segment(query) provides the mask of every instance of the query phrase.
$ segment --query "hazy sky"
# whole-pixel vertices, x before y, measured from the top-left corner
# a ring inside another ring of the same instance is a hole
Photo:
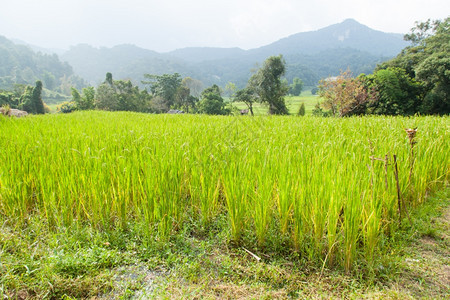
[[[0,0],[0,35],[25,41],[29,43],[49,48],[64,48],[81,43],[86,43],[96,46],[111,46],[127,43],[162,52],[179,48],[195,46],[255,48],[272,42],[295,33],[314,30],[352,18],[374,29],[387,32],[406,33],[413,26],[415,21],[424,21],[428,19],[443,19],[450,14],[450,0],[269,0],[164,0],[160,1],[148,0]]]

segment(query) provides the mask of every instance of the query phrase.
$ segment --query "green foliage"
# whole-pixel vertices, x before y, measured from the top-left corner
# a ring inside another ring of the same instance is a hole
[[[109,72],[107,73],[106,74],[105,82],[104,83],[111,85],[113,85],[113,80],[112,73]]]
[[[76,103],[77,110],[91,110],[95,108],[95,91],[94,87],[87,87],[82,90],[83,95],[80,95],[80,94],[76,88],[72,88],[72,101]]]
[[[34,106],[33,99],[33,87],[29,86],[26,86],[20,100],[20,104],[19,107],[20,109],[28,112],[29,113],[35,113],[36,111],[35,104]]]
[[[419,112],[422,87],[420,83],[409,77],[405,70],[400,68],[391,67],[377,71],[372,75],[367,76],[367,80],[371,82],[369,86],[373,88],[376,94],[376,100],[371,102],[368,108],[368,112],[370,113],[386,115],[412,115]]]
[[[176,101],[174,107],[176,108],[180,108],[187,113],[196,111],[196,105],[199,100],[199,99],[195,97],[190,94],[190,88],[184,85],[184,83],[180,85],[176,94]]]
[[[213,115],[226,115],[230,113],[230,110],[226,106],[221,94],[220,88],[216,84],[202,91],[200,103],[199,101],[198,105],[200,114],[201,113]]]
[[[314,109],[312,111],[312,115],[318,117],[328,117],[330,114],[330,112],[324,112],[324,111],[319,101],[314,107]]]
[[[105,82],[98,86],[96,93],[95,106],[96,107],[101,110],[118,111],[127,111],[148,112],[150,109],[150,95],[144,91],[141,92],[137,86],[133,86],[132,81],[117,80],[113,80],[111,73],[107,73]],[[89,88],[83,91],[83,97],[79,98],[83,101],[83,107],[88,107],[89,110],[93,105],[92,100],[95,95],[93,89]]]
[[[444,20],[429,21],[419,23],[412,29],[410,34],[405,35],[405,39],[409,40],[413,42],[413,46],[406,48],[395,58],[381,65],[378,69],[386,69],[390,67],[395,67],[404,69],[409,76],[419,82],[423,87],[420,106],[416,110],[423,114],[450,114],[450,45],[450,19],[449,17]]]
[[[293,83],[289,86],[289,92],[291,95],[298,96],[300,95],[303,89],[304,84],[302,80],[300,78],[296,77],[293,79]]]
[[[441,21],[437,20],[431,21],[431,19],[428,19],[428,20],[424,22],[420,22],[416,21],[415,23],[415,27],[411,29],[410,33],[404,35],[404,39],[407,41],[411,41],[413,46],[416,46],[434,34],[434,33],[440,25]]]
[[[11,110],[11,108],[8,104],[4,104],[0,106],[2,110],[2,114],[8,116]]]
[[[73,101],[69,102],[66,101],[57,106],[57,111],[63,113],[69,113],[73,112],[77,110],[76,102]]]
[[[246,104],[252,116],[254,115],[253,109],[253,105],[257,100],[257,96],[254,91],[251,87],[246,87],[246,88],[236,91],[234,98],[233,96],[233,101],[236,102],[242,102]]]
[[[8,105],[12,108],[18,108],[18,107],[20,103],[20,99],[23,92],[17,91],[1,91],[0,89],[0,106],[7,105]]]
[[[153,96],[158,96],[162,98],[166,104],[168,108],[172,107],[176,103],[177,94],[181,86],[182,80],[181,75],[177,73],[172,74],[154,75],[148,74],[144,74],[144,77],[148,80],[142,81],[142,83],[150,86],[150,89]]]
[[[42,92],[42,82],[40,81],[36,81],[36,85],[33,89],[32,97],[32,101],[34,108],[34,113],[39,114],[45,114],[45,110],[43,101],[41,96]]]
[[[283,84],[281,77],[285,74],[285,62],[282,56],[272,56],[265,60],[263,66],[249,79],[249,87],[255,91],[259,98],[259,101],[268,105],[269,107],[269,114],[274,114],[279,115],[288,114],[288,110],[285,104],[284,97],[287,93],[288,89],[287,85]]]
[[[302,102],[299,108],[298,112],[298,116],[304,116],[306,111],[305,109],[305,105],[304,102]]]

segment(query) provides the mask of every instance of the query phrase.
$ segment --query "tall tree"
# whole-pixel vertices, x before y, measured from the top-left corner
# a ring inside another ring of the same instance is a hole
[[[300,78],[296,77],[294,79],[293,77],[293,82],[289,87],[289,92],[291,95],[298,96],[300,95],[303,89],[303,82]]]
[[[180,74],[175,73],[173,74],[154,75],[148,74],[144,74],[144,76],[147,80],[142,81],[143,84],[149,85],[153,96],[158,96],[162,98],[166,103],[167,107],[170,107],[175,104],[176,100],[177,94],[181,85],[182,81]]]
[[[216,84],[204,90],[201,95],[201,99],[199,103],[199,112],[202,113],[214,115],[225,115],[231,112],[225,107],[225,103],[221,95],[220,89]]]
[[[200,80],[194,79],[190,77],[184,77],[182,81],[182,85],[190,89],[190,95],[199,98],[203,89],[203,84]]]
[[[269,114],[288,114],[288,110],[285,103],[284,98],[288,91],[288,86],[282,82],[282,77],[285,73],[285,62],[281,54],[280,56],[272,56],[266,59],[261,68],[254,74],[252,76],[249,81],[249,85],[255,92],[258,96],[260,102],[269,105]]]
[[[377,69],[386,69],[389,67],[395,67],[404,69],[410,77],[420,82],[423,86],[422,103],[419,111],[424,114],[450,114],[450,108],[450,16],[443,20],[428,21],[416,24],[409,34],[405,35],[405,39],[413,42],[412,46],[406,48],[395,58],[380,65]]]
[[[33,87],[29,86],[26,86],[21,96],[20,101],[19,108],[30,113],[35,113],[35,106],[32,100],[33,91]]]
[[[106,83],[110,85],[114,84],[113,83],[113,80],[112,73],[108,72],[109,73],[106,73],[105,83]]]
[[[190,95],[190,89],[184,85],[182,83],[178,89],[176,96],[176,104],[175,106],[182,109],[186,112],[189,113],[189,111],[193,111],[195,109],[195,105],[198,100],[197,98]]]
[[[41,94],[42,94],[42,82],[40,81],[36,81],[36,85],[33,89],[32,97],[32,101],[34,108],[34,112],[37,114],[45,114],[45,109]]]

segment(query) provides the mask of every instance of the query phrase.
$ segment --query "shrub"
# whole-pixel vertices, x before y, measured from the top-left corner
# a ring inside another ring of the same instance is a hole
[[[298,113],[298,116],[304,116],[305,114],[305,106],[303,102],[302,101],[302,105],[301,103]]]
[[[75,102],[71,102],[73,101],[69,102],[64,102],[61,104],[57,106],[57,111],[63,113],[70,113],[76,110],[76,106]]]

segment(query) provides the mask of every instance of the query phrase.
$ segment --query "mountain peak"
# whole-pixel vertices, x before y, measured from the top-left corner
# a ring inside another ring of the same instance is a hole
[[[384,56],[393,56],[400,52],[400,51],[409,44],[400,37],[372,29],[367,26],[360,23],[353,19],[347,19],[342,22],[314,31],[304,32],[295,34],[266,46],[259,48],[260,52],[271,53],[281,53],[287,55],[294,54],[312,54],[329,49],[344,48],[350,48],[367,52],[373,55]]]
[[[355,24],[362,25],[362,24],[358,22],[354,19],[350,18],[347,18],[349,19],[345,19],[342,23],[341,21],[341,24]]]

